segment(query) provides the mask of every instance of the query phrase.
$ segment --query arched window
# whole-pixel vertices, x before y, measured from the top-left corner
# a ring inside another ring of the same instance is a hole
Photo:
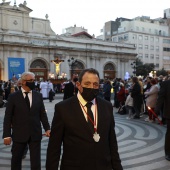
[[[42,60],[40,59],[36,59],[38,60],[34,60],[31,64],[30,67],[30,71],[34,73],[35,75],[35,77],[38,81],[43,80],[47,80],[47,67],[46,63]]]
[[[84,64],[79,61],[76,60],[70,67],[70,75],[74,74],[78,74],[78,76],[80,72],[85,69]]]
[[[39,59],[35,60],[31,65],[30,68],[46,68],[46,63],[43,61]]]
[[[115,66],[111,63],[107,63],[104,67],[104,79],[110,79],[111,80],[115,78],[115,74],[116,70],[115,72]]]

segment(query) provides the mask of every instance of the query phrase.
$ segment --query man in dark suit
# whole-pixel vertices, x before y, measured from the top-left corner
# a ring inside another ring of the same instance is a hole
[[[58,170],[61,151],[61,146],[63,142],[63,152],[62,156],[60,170],[65,170],[123,170],[119,156],[115,130],[114,131],[115,124],[113,116],[113,108],[111,103],[99,97],[96,97],[99,91],[99,73],[94,69],[85,69],[80,73],[78,82],[76,84],[79,91],[77,95],[73,97],[56,104],[55,106],[55,110],[47,152],[47,156],[46,167],[47,170]]]
[[[165,80],[167,81],[162,82],[158,97],[156,106],[155,111],[158,115],[159,114],[162,107],[163,105],[163,115],[166,120],[167,125],[167,129],[165,137],[165,147],[164,145],[165,153],[165,157],[169,162],[170,160],[170,80]]]
[[[26,72],[21,75],[22,82],[22,86],[21,90],[11,94],[8,99],[8,101],[5,113],[3,128],[3,136],[5,145],[10,145],[13,140],[12,146],[12,150],[11,169],[14,170],[21,170],[21,163],[24,150],[27,145],[29,145],[31,165],[31,170],[41,170],[40,158],[42,133],[41,122],[45,131],[45,135],[50,137],[50,128],[46,112],[43,101],[42,95],[39,93],[33,90],[35,86],[34,82],[35,78],[35,74],[30,72]]]
[[[77,94],[78,90],[76,86],[77,79],[78,81],[77,75],[73,74],[72,81],[66,84],[65,83],[64,93],[63,100],[67,99]]]

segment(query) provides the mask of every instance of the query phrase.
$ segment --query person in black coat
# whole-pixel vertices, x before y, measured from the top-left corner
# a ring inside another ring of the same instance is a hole
[[[131,97],[133,98],[133,104],[135,112],[135,114],[133,118],[135,119],[139,119],[140,117],[140,112],[142,104],[142,100],[141,87],[138,81],[138,78],[137,77],[133,77],[132,80],[133,84],[131,90],[130,89],[131,93]]]
[[[155,111],[158,115],[163,105],[163,115],[166,120],[167,125],[167,129],[165,137],[165,144],[164,148],[165,152],[165,157],[169,162],[170,160],[170,80],[165,80],[167,81],[162,82],[159,93],[158,92],[158,97],[155,109]]]
[[[103,87],[103,95],[105,100],[110,101],[111,97],[111,88],[112,88],[111,84],[109,80],[106,80]]]
[[[74,74],[71,82],[67,83],[66,85],[65,83],[64,93],[63,100],[67,99],[75,95],[76,93],[77,95],[78,90],[76,86],[77,79],[78,81],[77,75]]]
[[[76,84],[79,90],[77,95],[56,104],[55,107],[55,111],[52,123],[51,133],[47,150],[46,170],[56,170],[59,168],[59,164],[61,151],[61,147],[63,144],[63,153],[61,159],[61,163],[60,170],[123,170],[119,156],[118,151],[117,141],[115,131],[115,124],[113,114],[113,108],[111,103],[105,100],[100,97],[96,97],[99,90],[99,73],[94,69],[86,69],[81,72],[79,76],[79,80]],[[88,108],[90,109],[88,113]],[[91,117],[90,112],[92,115]]]
[[[22,83],[22,89],[9,95],[7,104],[5,112],[3,127],[3,136],[5,145],[10,145],[12,141],[12,149],[11,170],[21,170],[21,165],[23,153],[26,146],[29,145],[31,165],[31,170],[41,170],[41,162],[40,158],[41,154],[41,145],[42,133],[41,122],[45,131],[45,135],[49,137],[50,135],[50,127],[47,116],[43,101],[42,94],[33,90],[35,86],[34,82],[35,78],[35,74],[30,72],[26,72],[21,75]]]

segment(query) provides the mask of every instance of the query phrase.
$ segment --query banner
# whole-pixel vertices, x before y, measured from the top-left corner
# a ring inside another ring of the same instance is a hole
[[[25,73],[25,59],[23,58],[8,58],[8,79],[16,79],[20,78],[21,75],[24,71]]]

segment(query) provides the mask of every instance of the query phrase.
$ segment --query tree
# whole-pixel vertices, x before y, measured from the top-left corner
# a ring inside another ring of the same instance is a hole
[[[136,75],[139,76],[140,75],[146,77],[150,72],[154,70],[155,67],[153,63],[147,64],[149,63],[143,64],[143,62],[139,59],[137,59],[136,62]]]
[[[168,74],[169,73],[165,70],[164,69],[163,67],[162,69],[157,71],[156,74],[157,76],[164,75],[162,76],[167,76]]]

